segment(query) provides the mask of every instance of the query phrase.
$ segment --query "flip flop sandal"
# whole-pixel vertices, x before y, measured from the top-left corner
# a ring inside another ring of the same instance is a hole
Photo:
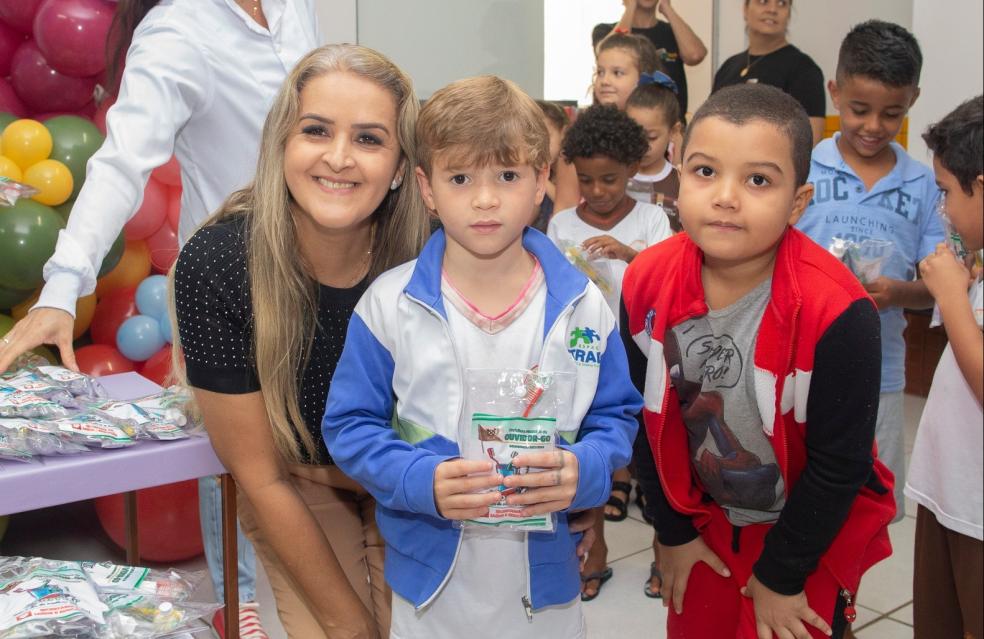
[[[625,520],[628,515],[628,509],[627,498],[631,495],[632,487],[630,483],[619,481],[613,481],[611,485],[611,492],[623,492],[628,496],[624,500],[611,494],[606,504],[615,507],[618,511],[618,515],[612,515],[608,513],[604,513],[604,517],[606,521],[617,522]]]
[[[607,567],[603,570],[590,573],[586,575],[581,575],[582,584],[587,582],[596,580],[599,582],[598,587],[594,594],[590,595],[582,591],[580,596],[582,602],[589,602],[596,598],[600,593],[605,583],[613,577],[613,571],[611,567]]]
[[[661,590],[663,583],[662,575],[655,562],[651,562],[650,578],[644,583],[644,594],[649,598],[658,599],[662,598]],[[653,578],[659,579],[659,591],[655,592],[651,589],[651,582]]]
[[[634,502],[640,509],[643,520],[649,525],[653,525],[654,519],[647,514],[645,505],[646,503],[641,484],[636,486],[636,494]]]

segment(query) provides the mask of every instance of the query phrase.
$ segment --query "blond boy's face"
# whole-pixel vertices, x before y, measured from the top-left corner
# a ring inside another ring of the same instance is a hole
[[[430,177],[418,166],[416,173],[426,205],[437,214],[444,227],[449,246],[461,248],[476,258],[485,259],[498,257],[521,242],[523,231],[529,221],[531,210],[542,202],[549,167],[538,170],[527,164],[475,166],[451,166],[439,154],[434,158]]]
[[[794,224],[808,204],[812,194],[812,185],[797,186],[792,157],[792,143],[777,127],[763,121],[751,121],[740,126],[717,117],[709,117],[694,124],[682,163],[678,204],[680,219],[685,231],[703,251],[706,265],[732,266],[767,258],[773,255],[788,225]]]
[[[976,177],[969,194],[964,190],[955,176],[934,156],[933,163],[937,184],[941,189],[944,200],[944,210],[959,234],[966,248],[973,251],[981,249],[984,244],[984,192],[984,175]]]

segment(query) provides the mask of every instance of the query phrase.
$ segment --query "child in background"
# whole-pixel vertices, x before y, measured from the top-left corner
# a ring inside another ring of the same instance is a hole
[[[823,140],[813,151],[809,180],[814,186],[814,197],[797,227],[826,249],[837,239],[859,243],[869,240],[891,242],[892,246],[877,278],[862,282],[881,312],[882,373],[876,434],[879,457],[894,472],[897,520],[904,516],[905,445],[904,440],[903,390],[905,385],[905,320],[902,308],[918,309],[931,307],[934,302],[923,281],[915,279],[917,262],[932,253],[944,234],[934,207],[939,194],[930,169],[909,156],[899,144],[893,142],[919,92],[918,83],[923,58],[914,36],[898,25],[872,20],[853,27],[840,47],[836,78],[828,86],[834,106],[840,112],[841,130],[831,139]]]
[[[984,637],[984,613],[980,604],[984,596],[984,496],[980,479],[984,470],[984,415],[981,408],[984,394],[984,338],[981,331],[984,309],[984,284],[979,273],[967,295],[968,273],[945,244],[920,263],[921,276],[938,304],[949,341],[936,370],[916,436],[905,494],[918,503],[916,529],[913,615],[915,639],[943,637]],[[930,127],[923,137],[934,156],[935,179],[943,192],[942,206],[967,250],[980,251],[984,243],[984,98],[976,96]]]
[[[576,187],[576,178],[572,167],[568,163],[560,161],[560,147],[565,132],[570,123],[569,117],[562,107],[552,102],[537,100],[537,104],[543,113],[543,119],[549,135],[549,150],[550,170],[546,187],[546,192],[542,202],[535,209],[535,214],[531,226],[545,234],[549,221],[553,215],[558,196],[558,185],[562,189],[566,186],[558,184],[561,180],[572,183]]]
[[[599,291],[539,232],[526,228],[532,208],[543,196],[549,163],[548,136],[538,105],[511,82],[487,76],[459,81],[436,92],[424,105],[417,124],[418,178],[427,205],[443,222],[416,260],[381,275],[362,297],[350,322],[346,346],[333,379],[323,423],[323,435],[337,465],[378,498],[377,520],[386,543],[386,577],[393,590],[392,638],[458,639],[476,634],[535,639],[586,637],[578,593],[577,537],[568,527],[568,512],[599,506],[609,496],[611,472],[629,461],[641,399],[628,377],[624,350],[613,315]],[[460,459],[459,432],[471,426],[471,416],[463,413],[467,369],[528,369],[535,365],[543,372],[569,372],[576,378],[566,431],[576,430],[575,443],[553,451],[520,455],[513,460],[516,469],[537,468],[544,471],[497,476],[493,462]],[[523,508],[522,517],[557,512],[556,529],[550,533],[527,533],[498,529],[457,528],[453,522],[483,516],[498,501]],[[573,339],[583,346],[579,359],[570,350]],[[519,486],[527,492],[507,494]]]
[[[626,111],[629,116],[643,127],[649,143],[649,149],[640,164],[639,171],[628,183],[627,192],[636,200],[660,205],[668,215],[671,227],[674,232],[680,231],[676,205],[679,189],[679,173],[668,158],[668,148],[672,139],[678,138],[682,131],[680,107],[676,92],[676,86],[670,78],[664,74],[658,72],[643,77],[639,87],[631,94],[627,102]]]
[[[813,134],[805,111],[792,97],[771,86],[743,83],[711,95],[694,116],[684,138],[679,209],[684,232],[641,253],[627,269],[623,289],[622,329],[634,382],[645,389],[643,417],[659,480],[643,483],[658,533],[669,639],[752,637],[841,637],[854,611],[854,597],[863,571],[891,553],[887,526],[894,513],[890,473],[875,457],[873,447],[879,375],[879,329],[876,308],[859,283],[838,260],[791,226],[806,208],[814,189],[807,183]]]
[[[583,111],[568,131],[563,142],[562,152],[566,161],[573,164],[577,173],[583,202],[576,207],[558,212],[550,222],[547,235],[562,249],[577,251],[579,247],[585,251],[591,269],[608,275],[602,285],[608,289],[607,298],[617,314],[622,275],[638,252],[671,236],[667,215],[659,206],[637,201],[626,194],[626,186],[648,148],[642,129],[627,115],[612,106],[597,105]],[[596,539],[583,570],[582,600],[589,601],[597,597],[601,587],[613,574],[607,563],[607,548],[604,538],[604,519],[619,521],[626,519],[631,477],[627,468],[617,467],[604,517],[598,517],[595,526]]]
[[[644,74],[651,74],[658,70],[662,70],[655,47],[645,37],[623,33],[612,33],[599,42],[595,50],[596,60],[596,68],[593,83],[593,91],[596,104],[613,105],[620,110],[624,110],[630,95],[637,87]]]

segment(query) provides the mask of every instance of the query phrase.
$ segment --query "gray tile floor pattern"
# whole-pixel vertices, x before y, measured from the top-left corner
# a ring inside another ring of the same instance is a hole
[[[666,614],[660,601],[646,598],[642,591],[652,559],[651,549],[652,531],[644,522],[637,507],[633,504],[625,521],[607,525],[606,534],[614,576],[605,586],[597,599],[584,605],[590,639],[662,639],[665,635]],[[895,554],[868,572],[863,580],[858,601],[858,618],[854,626],[857,639],[912,639],[912,555],[915,527],[915,507],[909,501],[905,519],[889,527]],[[85,559],[122,561],[122,553],[107,540],[90,508],[85,503],[20,514],[13,519],[6,537],[0,544],[0,555],[37,555],[60,559]],[[258,594],[263,622],[271,639],[287,639],[277,617],[273,594],[265,575],[259,565]],[[925,399],[906,395],[906,447],[909,454]],[[204,558],[199,558],[176,567],[192,570],[204,570]],[[204,583],[201,598],[215,598],[210,584]]]

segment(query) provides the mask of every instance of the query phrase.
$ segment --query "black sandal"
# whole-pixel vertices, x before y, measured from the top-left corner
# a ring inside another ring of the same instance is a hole
[[[641,484],[636,485],[636,494],[634,502],[640,509],[643,520],[649,525],[653,525],[654,521],[652,517],[647,514],[646,507],[646,502]]]
[[[591,601],[599,595],[604,585],[613,575],[613,571],[611,567],[606,567],[604,570],[590,573],[580,577],[582,584],[595,580],[599,582],[598,587],[593,595],[586,594],[582,589],[580,597],[582,602],[586,602]]]
[[[662,597],[661,591],[663,583],[662,575],[658,567],[656,562],[651,562],[650,577],[644,584],[644,593],[648,598],[661,599]],[[653,578],[657,578],[659,581],[659,591],[654,592],[651,588],[651,583]]]
[[[606,504],[615,507],[618,511],[618,515],[612,515],[607,512],[603,513],[606,521],[617,522],[625,520],[628,515],[628,507],[627,500],[631,494],[632,490],[632,486],[629,482],[617,481],[613,481],[611,485],[611,492],[622,492],[626,494],[626,499],[624,500],[611,494]]]

